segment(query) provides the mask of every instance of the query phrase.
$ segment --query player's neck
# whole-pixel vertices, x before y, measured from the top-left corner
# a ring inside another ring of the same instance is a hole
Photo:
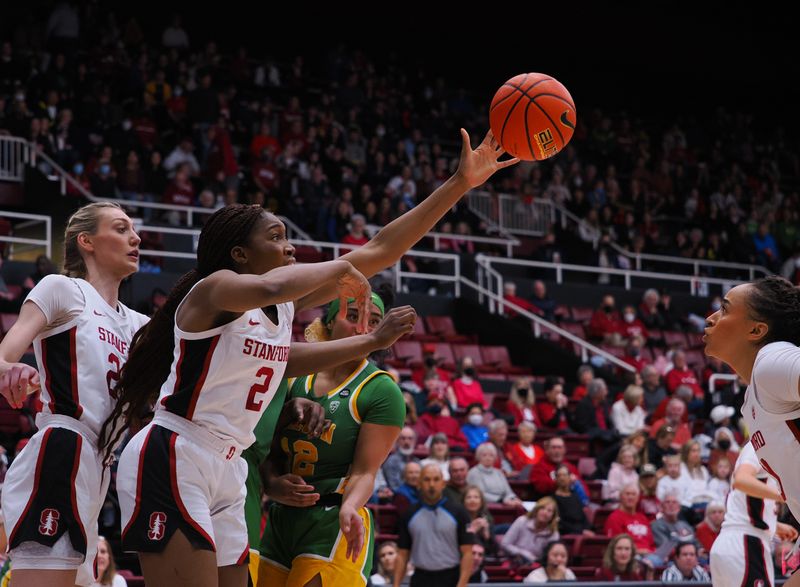
[[[751,380],[754,363],[760,347],[755,347],[749,346],[734,358],[733,356],[728,364],[749,386]]]
[[[325,381],[331,382],[337,385],[343,383],[347,378],[351,376],[358,367],[363,361],[363,359],[358,359],[356,360],[342,364],[332,369],[320,372]]]
[[[89,273],[84,279],[93,286],[98,293],[111,307],[116,309],[118,305],[120,280],[112,276],[95,274]]]

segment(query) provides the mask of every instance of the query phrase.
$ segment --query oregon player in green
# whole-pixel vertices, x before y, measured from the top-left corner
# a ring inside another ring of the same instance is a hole
[[[405,420],[405,404],[400,389],[390,375],[363,358],[337,368],[294,380],[289,391],[290,398],[309,398],[323,407],[330,426],[317,438],[309,439],[299,426],[291,425],[277,432],[280,452],[289,471],[302,477],[321,496],[316,504],[309,507],[294,507],[272,502],[261,545],[261,563],[258,575],[259,585],[303,587],[319,575],[319,585],[328,586],[365,584],[371,567],[374,538],[371,514],[364,506],[371,495],[377,470],[390,452]],[[345,319],[337,318],[338,302],[334,300],[323,322],[328,338],[336,340],[354,335],[357,317],[356,304],[349,304]],[[369,326],[373,329],[384,315],[384,305],[381,297],[374,293]],[[416,317],[413,308],[398,308],[412,326]]]

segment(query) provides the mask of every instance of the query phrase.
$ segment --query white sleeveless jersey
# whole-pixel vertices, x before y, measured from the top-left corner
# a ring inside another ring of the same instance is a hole
[[[778,487],[793,515],[800,520],[800,397],[798,393],[798,371],[800,351],[796,346],[786,342],[767,344],[758,352],[741,411],[750,433],[750,441],[761,466],[777,483]],[[760,398],[769,393],[769,402],[779,401],[790,409],[784,413],[778,414],[766,410]]]
[[[261,309],[249,310],[231,322],[220,327],[197,333],[184,332],[175,324],[175,347],[170,375],[161,390],[157,408],[166,410],[202,426],[218,437],[243,450],[255,441],[253,430],[275,394],[284,375],[290,349],[294,305],[290,302],[277,305],[279,323],[275,326]]]
[[[33,344],[40,376],[43,413],[64,415],[80,420],[98,435],[103,423],[116,405],[115,389],[120,370],[126,361],[133,334],[150,319],[119,302],[116,309],[112,308],[86,280],[58,276],[58,279],[68,279],[76,284],[83,295],[84,307],[78,315],[61,325],[42,332],[34,339]],[[38,283],[30,295],[35,299],[46,295],[35,288],[63,285],[52,279]]]
[[[726,511],[724,520],[720,532],[733,531],[740,532],[763,538],[768,542],[775,533],[777,521],[775,500],[756,498],[736,489],[732,489],[729,493],[726,502]],[[748,464],[756,469],[756,476],[771,486],[777,487],[776,481],[770,477],[762,467],[751,444],[748,442],[742,449],[737,459],[734,471],[742,464]]]

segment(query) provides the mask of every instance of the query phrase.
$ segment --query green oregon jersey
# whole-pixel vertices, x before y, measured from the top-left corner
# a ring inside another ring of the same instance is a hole
[[[343,492],[354,457],[361,422],[402,427],[405,419],[405,403],[400,389],[389,375],[364,359],[345,381],[322,397],[316,397],[313,391],[316,375],[297,378],[289,388],[289,398],[302,397],[319,402],[325,410],[325,415],[332,423],[329,429],[319,438],[311,439],[296,425],[290,425],[281,432],[280,445],[288,459],[288,471],[303,477],[321,495]]]

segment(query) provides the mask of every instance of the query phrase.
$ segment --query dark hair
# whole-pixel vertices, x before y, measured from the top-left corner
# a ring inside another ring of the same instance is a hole
[[[681,551],[685,546],[691,546],[695,549],[695,553],[697,553],[697,547],[693,541],[681,541],[675,546],[674,557],[676,560],[681,555]]]
[[[466,408],[466,413],[470,412],[472,408],[476,407],[480,408],[482,412],[485,412],[484,405],[480,402],[474,402],[469,404]]]
[[[565,543],[559,540],[554,541],[550,542],[545,546],[540,561],[541,566],[546,568],[549,554],[553,547],[560,545],[564,547],[567,552],[567,561],[569,561],[569,549]]]
[[[800,290],[789,281],[780,276],[769,276],[752,282],[746,302],[752,318],[767,323],[769,330],[760,342],[762,346],[773,342],[782,341],[790,342],[795,345],[800,345]]]
[[[546,376],[543,385],[543,389],[545,393],[553,389],[556,385],[561,385],[561,381],[559,377],[555,376]]]
[[[221,269],[233,269],[235,265],[231,253],[232,248],[246,245],[257,222],[265,212],[260,206],[235,204],[222,208],[211,215],[201,231],[197,251],[197,267],[182,276],[174,286],[162,308],[157,311],[151,320],[134,335],[126,362],[115,390],[118,398],[116,406],[101,428],[99,445],[107,458],[126,428],[117,426],[118,419],[123,418],[127,427],[132,421],[143,419],[157,398],[163,383],[168,378],[173,358],[175,313],[179,304],[198,281]]]

